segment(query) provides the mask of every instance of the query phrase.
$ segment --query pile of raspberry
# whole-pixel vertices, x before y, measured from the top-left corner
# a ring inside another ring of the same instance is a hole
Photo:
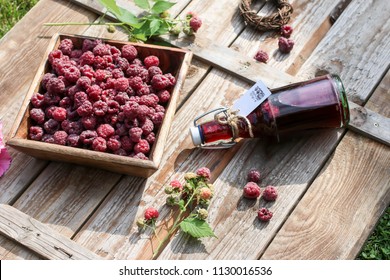
[[[124,45],[120,49],[102,41],[85,39],[82,44],[82,48],[76,48],[71,39],[63,39],[60,43],[58,48],[50,53],[48,59],[52,70],[42,76],[41,90],[33,95],[31,99],[29,138],[38,141],[88,149],[141,159],[148,159],[151,148],[156,139],[157,132],[164,118],[166,105],[170,99],[170,93],[176,82],[175,77],[170,73],[164,73],[159,66],[160,62],[158,57],[153,55],[142,58],[138,55],[137,47],[130,45]]]

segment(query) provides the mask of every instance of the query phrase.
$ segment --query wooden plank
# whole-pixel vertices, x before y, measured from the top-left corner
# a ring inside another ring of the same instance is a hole
[[[355,259],[379,218],[390,203],[390,148],[359,136],[352,132],[348,132],[346,136],[338,147],[334,155],[327,163],[296,208],[265,252],[261,259]],[[376,111],[390,118],[388,107],[382,105],[390,103],[390,71],[377,88],[366,106],[372,109],[380,109]],[[328,209],[333,209],[330,213]]]
[[[48,259],[67,260],[94,260],[101,259],[99,256],[84,248],[68,238],[65,237],[46,225],[36,220],[13,207],[5,204],[0,204],[0,232],[8,237],[13,239],[36,252],[40,255]]]

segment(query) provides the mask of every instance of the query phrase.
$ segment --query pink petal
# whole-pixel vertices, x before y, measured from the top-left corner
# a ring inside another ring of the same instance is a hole
[[[7,171],[10,165],[12,160],[10,155],[6,149],[5,148],[1,148],[3,149],[0,149],[0,177]]]

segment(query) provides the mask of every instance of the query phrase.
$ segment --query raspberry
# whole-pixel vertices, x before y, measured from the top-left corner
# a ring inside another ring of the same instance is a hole
[[[79,118],[79,114],[78,116],[77,110],[73,110],[69,108],[68,107],[67,112],[68,120],[73,121],[77,121]]]
[[[121,47],[122,57],[126,58],[129,62],[133,61],[138,55],[138,51],[137,50],[134,46],[130,45],[125,45]]]
[[[105,139],[107,139],[115,134],[115,130],[114,129],[111,125],[107,124],[101,124],[97,129],[97,134],[101,137]]]
[[[96,116],[104,116],[106,113],[108,109],[107,103],[100,100],[100,101],[95,102],[93,105],[93,111]]]
[[[125,116],[126,117],[131,119],[135,118],[138,114],[138,112],[139,104],[134,102],[127,102],[122,108],[123,112]]]
[[[197,32],[200,27],[202,26],[202,21],[199,17],[193,16],[192,16],[189,22],[189,25],[193,31],[193,32]]]
[[[183,188],[183,186],[180,181],[175,179],[176,180],[174,180],[170,182],[170,187],[171,185],[174,191],[178,191],[178,192],[182,190]]]
[[[281,28],[281,35],[286,38],[289,38],[291,35],[293,31],[293,28],[291,26],[287,25],[283,25]]]
[[[170,98],[170,94],[168,90],[162,90],[158,92],[157,95],[160,103],[166,103],[168,102]]]
[[[151,55],[146,57],[145,56],[144,63],[145,67],[148,68],[154,66],[159,66],[159,58],[157,56]]]
[[[197,175],[202,177],[206,179],[207,180],[209,180],[211,176],[211,173],[209,168],[205,167],[202,167],[198,169],[196,173]]]
[[[44,90],[48,89],[46,87],[48,81],[53,78],[56,78],[56,75],[51,73],[45,73],[42,79],[41,83]]]
[[[166,88],[170,86],[171,84],[170,80],[165,76],[163,75],[158,74],[154,76],[153,77],[151,80],[151,84],[153,88],[157,90],[161,90]]]
[[[44,129],[47,133],[51,134],[55,134],[54,133],[59,130],[60,124],[58,122],[53,119],[50,119],[44,123]]]
[[[60,96],[53,94],[51,94],[47,92],[47,93],[44,94],[44,104],[47,105],[57,105],[61,99]]]
[[[63,81],[57,78],[52,78],[47,82],[46,86],[48,93],[53,94],[62,94],[65,89],[65,85]]]
[[[148,86],[144,84],[138,91],[137,89],[137,95],[140,96],[146,95],[150,94],[150,90]]]
[[[72,59],[76,59],[78,60],[81,56],[83,54],[82,50],[78,49],[75,49],[74,51],[73,49],[70,55],[71,60]]]
[[[104,138],[100,137],[96,137],[92,142],[92,149],[96,151],[105,152],[107,148],[106,141]]]
[[[42,141],[46,143],[55,143],[54,139],[52,134],[44,134],[42,137]]]
[[[148,106],[144,105],[139,105],[138,107],[137,114],[137,118],[142,121],[146,119],[150,113],[150,108]]]
[[[140,98],[139,103],[141,105],[145,105],[149,107],[154,107],[158,104],[159,100],[159,98],[154,94],[150,94],[146,95],[142,95]]]
[[[58,48],[63,54],[67,55],[71,55],[71,53],[73,49],[73,42],[69,39],[62,39]]]
[[[155,141],[156,139],[155,134],[156,133],[152,132],[148,134],[145,139],[147,140],[150,145],[152,145]]]
[[[133,143],[130,138],[129,136],[122,136],[120,139],[122,149],[126,151],[127,152],[131,151],[133,148]]]
[[[151,79],[154,75],[161,74],[159,75],[163,74],[162,70],[157,66],[150,66],[148,69],[149,76]]]
[[[97,81],[104,81],[108,78],[112,77],[111,73],[108,71],[104,69],[97,69],[95,72],[95,77]]]
[[[82,133],[83,131],[83,126],[81,122],[82,121],[74,121],[69,124],[69,129],[68,133],[71,134],[76,134],[78,135]]]
[[[170,86],[174,86],[176,83],[176,78],[170,73],[168,73],[164,75],[167,79],[168,77],[169,83],[170,81]]]
[[[59,107],[55,107],[52,113],[52,118],[55,120],[59,122],[64,121],[67,117],[67,112],[65,108]]]
[[[136,154],[131,155],[133,156],[131,157],[138,159],[147,160],[149,159],[146,155],[141,152],[140,152]]]
[[[107,112],[110,114],[118,113],[119,111],[120,106],[119,103],[113,100],[108,100],[107,103],[108,108]]]
[[[264,190],[262,196],[264,200],[269,201],[275,201],[278,196],[277,189],[273,186],[267,186]]]
[[[92,144],[93,140],[98,136],[97,132],[92,130],[85,130],[80,134],[80,138],[79,139],[83,144],[88,145]]]
[[[250,182],[246,184],[243,190],[243,195],[245,198],[254,199],[255,199],[260,196],[261,192],[260,188],[257,184],[253,182]]]
[[[57,131],[53,134],[54,142],[55,144],[64,145],[66,145],[67,137],[68,139],[68,134],[64,131]]]
[[[68,136],[67,141],[67,145],[73,147],[79,147],[80,145],[80,136],[76,134],[71,134],[69,135]]]
[[[155,126],[159,127],[162,124],[165,114],[164,112],[158,112],[154,113],[151,117],[151,119]]]
[[[294,41],[292,39],[288,39],[284,37],[280,37],[278,41],[278,44],[280,52],[285,53],[289,53],[292,49],[294,45]]]
[[[267,63],[267,62],[269,58],[268,54],[265,51],[261,50],[257,50],[259,51],[255,54],[254,59],[258,61],[263,63]]]
[[[212,197],[212,191],[207,187],[203,187],[199,189],[199,195],[201,199],[208,200]]]
[[[145,136],[150,134],[154,129],[154,125],[152,121],[150,119],[146,118],[141,127],[143,135],[145,135]]]
[[[45,114],[43,110],[39,108],[34,108],[30,110],[30,115],[31,119],[32,119],[37,122],[36,123],[40,124],[44,123],[45,119]]]
[[[62,58],[63,54],[61,50],[54,50],[50,52],[48,56],[48,61],[49,59],[50,64],[53,64],[56,59],[58,59]]]
[[[119,91],[126,91],[129,86],[129,80],[127,78],[123,77],[122,78],[116,79],[115,84],[115,89]]]
[[[129,130],[129,136],[132,142],[139,142],[141,139],[141,137],[143,133],[143,129],[138,127],[134,127]]]
[[[73,100],[74,98],[75,93],[80,92],[78,91],[82,91],[82,90],[79,86],[75,85],[70,87],[67,90],[67,96]]]
[[[159,217],[159,213],[157,209],[152,207],[149,207],[149,208],[145,210],[144,217],[145,220],[148,221],[155,219],[157,219]]]
[[[157,104],[154,109],[155,109],[156,114],[158,112],[160,112],[165,113],[165,109],[162,105],[158,104]]]
[[[44,133],[42,127],[38,126],[31,126],[29,129],[29,136],[31,140],[35,140],[39,141],[41,140]]]
[[[127,152],[123,149],[120,149],[116,151],[115,150],[114,154],[123,156],[127,156]]]
[[[89,87],[88,88],[86,91],[90,100],[92,101],[96,101],[100,100],[102,92],[102,89],[97,85],[93,85]]]
[[[47,118],[52,118],[53,116],[53,111],[55,110],[56,106],[52,105],[50,106],[45,109],[45,113]]]
[[[100,56],[109,55],[111,54],[110,50],[110,46],[106,44],[102,43],[98,44],[93,48],[93,54],[96,56]]]
[[[258,219],[264,222],[267,222],[272,218],[273,214],[269,209],[265,208],[262,208],[258,210]]]
[[[77,108],[83,104],[84,102],[88,101],[88,97],[86,93],[81,91],[76,93],[75,92],[74,99],[74,107]]]
[[[87,117],[93,114],[93,108],[91,102],[87,101],[85,101],[82,105],[77,108],[77,112],[80,117]]]
[[[255,169],[257,168],[253,168],[250,170],[249,171],[247,175],[247,181],[249,182],[253,182],[258,183],[260,180],[260,176],[261,178],[259,170]]]
[[[79,59],[79,63],[81,66],[86,65],[93,65],[95,56],[91,51],[87,51],[82,54]]]
[[[117,139],[113,137],[111,137],[107,142],[107,148],[114,152],[120,149],[121,147],[121,142]]]
[[[95,128],[97,124],[97,121],[95,116],[86,116],[81,119],[81,121],[85,129],[90,130],[96,129]]]
[[[59,105],[61,107],[66,109],[69,108],[73,107],[73,101],[69,98],[71,97],[67,97],[68,96],[64,97],[64,98],[60,100]]]
[[[93,68],[89,65],[85,65],[81,67],[80,66],[80,70],[82,75],[87,77],[93,81],[95,76],[95,72]]]
[[[44,101],[44,95],[43,95],[39,93],[34,93],[31,98],[31,103],[34,107],[39,108],[43,106],[44,106],[45,102]]]
[[[116,66],[120,68],[122,71],[126,71],[129,67],[130,64],[129,64],[128,60],[122,57],[118,57],[115,61]]]
[[[150,146],[146,139],[142,139],[137,143],[136,143],[134,147],[134,151],[136,154],[140,152],[144,154],[147,154],[150,150]]]
[[[114,98],[115,101],[121,105],[124,105],[128,100],[129,102],[129,97],[127,93],[125,92],[118,92],[118,93]]]
[[[64,71],[64,75],[66,79],[67,80],[72,83],[74,83],[79,79],[81,74],[79,69],[75,66],[73,66],[66,68]]]
[[[101,43],[101,40],[92,40],[86,39],[83,41],[82,50],[84,52],[85,52],[93,50],[94,47],[100,43]]]
[[[115,68],[117,69],[113,69],[111,73],[113,78],[117,79],[122,78],[125,76],[123,71],[121,69]]]
[[[141,78],[139,77],[133,77],[129,79],[129,85],[130,85],[132,89],[137,90],[141,89],[144,85],[144,84]]]

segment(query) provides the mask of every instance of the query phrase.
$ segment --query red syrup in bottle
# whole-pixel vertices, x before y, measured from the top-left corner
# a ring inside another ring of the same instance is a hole
[[[344,88],[340,78],[336,75],[325,75],[308,81],[292,84],[279,88],[271,90],[272,94],[262,103],[252,111],[249,115],[245,116],[247,120],[243,118],[237,118],[235,122],[236,128],[232,130],[232,126],[228,124],[221,124],[220,121],[214,120],[203,123],[190,128],[190,131],[194,145],[206,147],[209,144],[231,143],[236,138],[251,138],[250,129],[254,138],[269,138],[279,141],[303,132],[326,128],[339,128],[345,126],[349,121],[349,111],[348,104]]]

